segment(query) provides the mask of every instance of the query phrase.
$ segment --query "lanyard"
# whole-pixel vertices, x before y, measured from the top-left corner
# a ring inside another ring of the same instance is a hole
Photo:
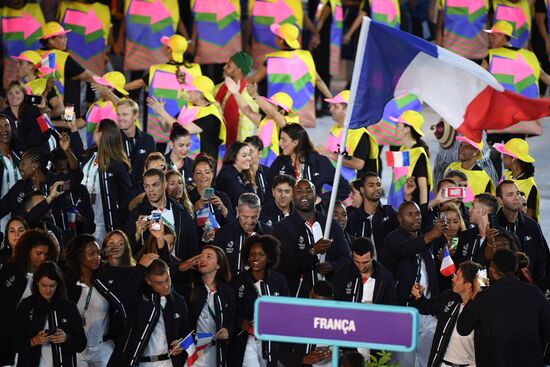
[[[85,303],[84,308],[82,314],[83,316],[87,312],[90,303],[93,290],[94,287],[92,283],[89,288]]]
[[[96,158],[97,158],[97,154],[95,152],[94,155],[90,161],[88,165],[88,169],[86,173],[86,187],[90,189],[90,194],[95,194],[95,186],[97,178],[99,172],[99,168],[97,168],[93,176],[92,182],[92,186],[91,188],[88,186],[90,178],[90,173],[93,167],[98,165]]]

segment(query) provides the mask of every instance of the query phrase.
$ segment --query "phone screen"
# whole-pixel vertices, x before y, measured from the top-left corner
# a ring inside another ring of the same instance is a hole
[[[69,121],[70,121],[73,119],[74,111],[74,105],[70,104],[65,104],[64,117],[63,115],[64,120]]]

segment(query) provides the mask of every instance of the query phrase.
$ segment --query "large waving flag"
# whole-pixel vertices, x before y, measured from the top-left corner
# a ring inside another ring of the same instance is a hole
[[[352,94],[356,95],[351,117],[350,128],[372,125],[381,120],[385,104],[395,97],[408,93],[412,93],[432,107],[434,111],[465,136],[475,141],[480,141],[484,129],[502,129],[521,121],[535,120],[550,115],[550,99],[530,99],[506,90],[491,74],[475,63],[412,35],[372,21],[366,16],[362,25],[364,29],[360,42],[356,59],[359,66],[354,69],[354,78],[358,79],[356,83],[352,83]]]

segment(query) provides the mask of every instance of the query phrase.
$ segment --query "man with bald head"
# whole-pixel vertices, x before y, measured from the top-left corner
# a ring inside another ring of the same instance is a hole
[[[286,276],[291,296],[297,296],[307,298],[312,287],[318,280],[323,280],[331,277],[334,272],[351,262],[351,255],[349,247],[345,243],[343,230],[335,220],[332,221],[329,239],[322,239],[327,219],[325,216],[315,210],[315,201],[316,195],[315,186],[310,181],[303,179],[297,182],[293,189],[293,202],[295,210],[281,221],[274,226],[272,234],[282,242],[280,261],[278,271]]]
[[[439,290],[437,280],[438,269],[435,268],[434,256],[431,251],[431,242],[443,235],[447,225],[442,219],[435,222],[432,230],[424,234],[420,233],[422,218],[420,209],[416,203],[411,201],[405,201],[398,208],[398,215],[399,228],[389,234],[385,239],[383,249],[382,263],[393,273],[396,284],[397,301],[399,305],[408,305],[412,287],[422,287],[426,298],[439,295]],[[416,351],[408,353],[398,353],[397,355],[400,366],[426,366],[437,321],[431,316],[420,315],[419,344]]]

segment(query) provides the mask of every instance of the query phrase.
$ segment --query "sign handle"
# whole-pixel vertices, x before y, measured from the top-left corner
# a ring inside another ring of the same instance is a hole
[[[332,366],[334,367],[338,367],[339,365],[339,347],[337,346],[333,346],[332,349]]]

